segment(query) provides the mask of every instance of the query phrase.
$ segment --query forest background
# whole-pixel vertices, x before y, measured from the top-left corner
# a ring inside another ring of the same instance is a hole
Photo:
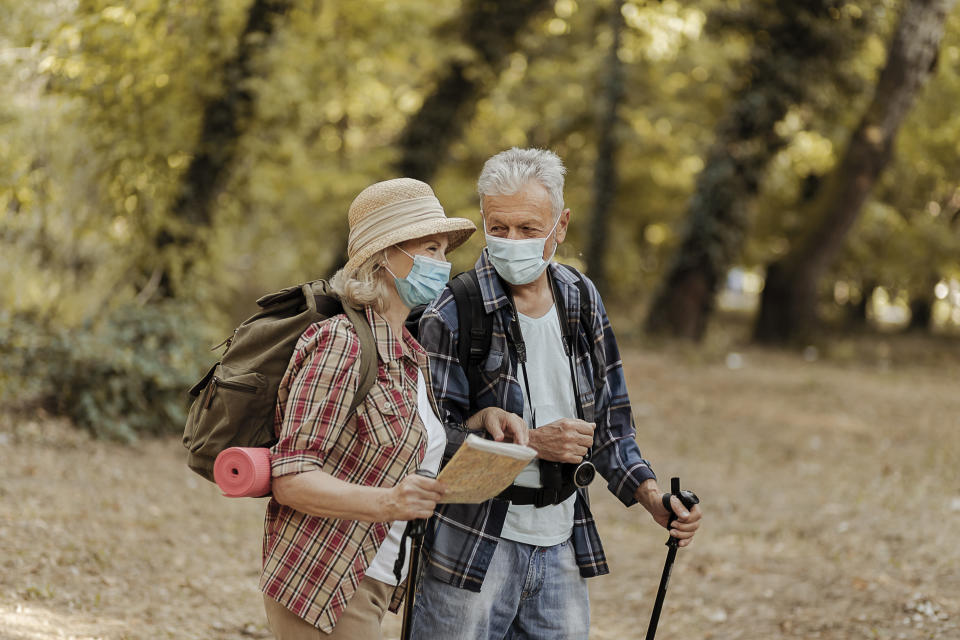
[[[485,158],[512,145],[551,148],[565,160],[572,226],[558,259],[582,269],[599,285],[626,354],[650,351],[657,362],[740,370],[754,353],[776,377],[808,362],[852,369],[851,385],[906,365],[940,380],[960,362],[960,17],[955,0],[595,0],[248,0],[10,1],[0,4],[0,270],[0,410],[15,426],[61,417],[97,438],[133,443],[142,435],[175,435],[182,429],[188,389],[217,356],[209,350],[253,311],[256,297],[291,284],[328,276],[345,260],[347,207],[358,191],[374,181],[405,175],[429,181],[448,213],[480,222],[474,183]],[[470,267],[484,244],[480,233],[453,255],[454,273]],[[676,391],[707,398],[712,390],[682,387]],[[938,413],[955,426],[956,413]]]
[[[577,2],[573,0],[370,2],[209,2],[139,0],[122,4],[90,1],[7,3],[2,10],[0,61],[6,99],[0,109],[0,359],[4,405],[48,407],[99,433],[127,438],[139,431],[164,432],[182,423],[182,388],[210,359],[205,350],[248,314],[259,294],[329,274],[344,260],[347,207],[358,191],[374,181],[404,174],[431,182],[449,214],[479,220],[474,180],[485,158],[512,145],[552,148],[568,163],[567,204],[574,213],[572,232],[558,259],[583,268],[600,287],[624,337],[667,335],[702,343],[718,310],[740,310],[752,325],[743,336],[761,344],[816,346],[829,329],[908,329],[955,336],[960,321],[960,16],[951,2],[833,1]],[[483,242],[481,233],[453,257],[455,272],[470,267]]]

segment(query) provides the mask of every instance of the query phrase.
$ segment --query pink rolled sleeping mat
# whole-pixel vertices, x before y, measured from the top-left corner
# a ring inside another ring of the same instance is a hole
[[[271,469],[269,448],[230,447],[218,454],[214,466],[214,478],[216,483],[226,497],[261,497],[270,493],[271,487]]]

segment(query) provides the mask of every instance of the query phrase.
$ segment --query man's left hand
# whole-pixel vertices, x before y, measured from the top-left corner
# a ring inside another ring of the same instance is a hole
[[[678,539],[680,547],[688,546],[700,525],[702,513],[698,503],[688,510],[677,496],[671,496],[670,503],[673,510],[677,517],[669,527],[670,536]],[[655,480],[651,479],[641,484],[635,495],[636,499],[644,506],[658,524],[667,529],[671,514],[663,505],[662,496],[667,494],[660,491]]]
[[[497,441],[505,441],[523,445],[527,445],[529,441],[527,426],[523,419],[517,415],[496,407],[487,407],[472,416],[467,422],[467,428],[471,430],[485,430]]]

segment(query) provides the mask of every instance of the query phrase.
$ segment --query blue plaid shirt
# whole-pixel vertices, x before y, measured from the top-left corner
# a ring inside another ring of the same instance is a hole
[[[596,423],[592,460],[610,491],[628,507],[635,502],[634,494],[641,483],[655,476],[647,461],[643,459],[635,439],[635,430],[618,347],[600,297],[594,285],[584,276],[590,295],[590,327],[580,326],[580,294],[574,274],[552,262],[549,266],[563,301],[571,333],[577,337],[576,372],[585,419]],[[479,592],[502,529],[509,503],[499,499],[480,504],[453,504],[439,505],[428,527],[423,546],[426,570],[438,579],[457,587]],[[423,313],[419,327],[419,340],[428,353],[434,394],[449,438],[443,462],[447,462],[470,432],[464,426],[469,414],[468,381],[458,360],[458,313],[453,295],[449,287]],[[484,249],[475,266],[486,312],[494,314],[493,331],[489,353],[480,373],[481,387],[476,395],[479,409],[495,405],[522,417],[524,402],[523,393],[517,377],[518,360],[506,337],[512,318],[509,300]],[[586,488],[579,489],[575,505],[573,541],[577,562],[584,578],[606,574],[609,570],[589,504]],[[594,372],[590,352],[598,364],[599,372]]]

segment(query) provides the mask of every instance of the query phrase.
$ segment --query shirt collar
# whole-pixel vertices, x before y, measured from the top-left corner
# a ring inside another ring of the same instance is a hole
[[[484,248],[475,264],[477,274],[486,313],[491,313],[498,309],[505,307],[509,304],[509,298],[502,282],[489,258],[487,248]],[[558,291],[563,298],[568,311],[568,315],[576,322],[579,303],[579,290],[576,285],[576,278],[571,271],[551,260],[547,266],[557,284]]]
[[[484,248],[475,264],[475,268],[477,275],[486,314],[491,313],[498,309],[508,306],[509,300],[502,282],[489,258],[487,248]]]
[[[385,363],[405,357],[421,365],[426,363],[426,353],[404,326],[399,341],[385,319],[375,312],[372,307],[366,306],[365,312],[374,336],[380,358]]]

